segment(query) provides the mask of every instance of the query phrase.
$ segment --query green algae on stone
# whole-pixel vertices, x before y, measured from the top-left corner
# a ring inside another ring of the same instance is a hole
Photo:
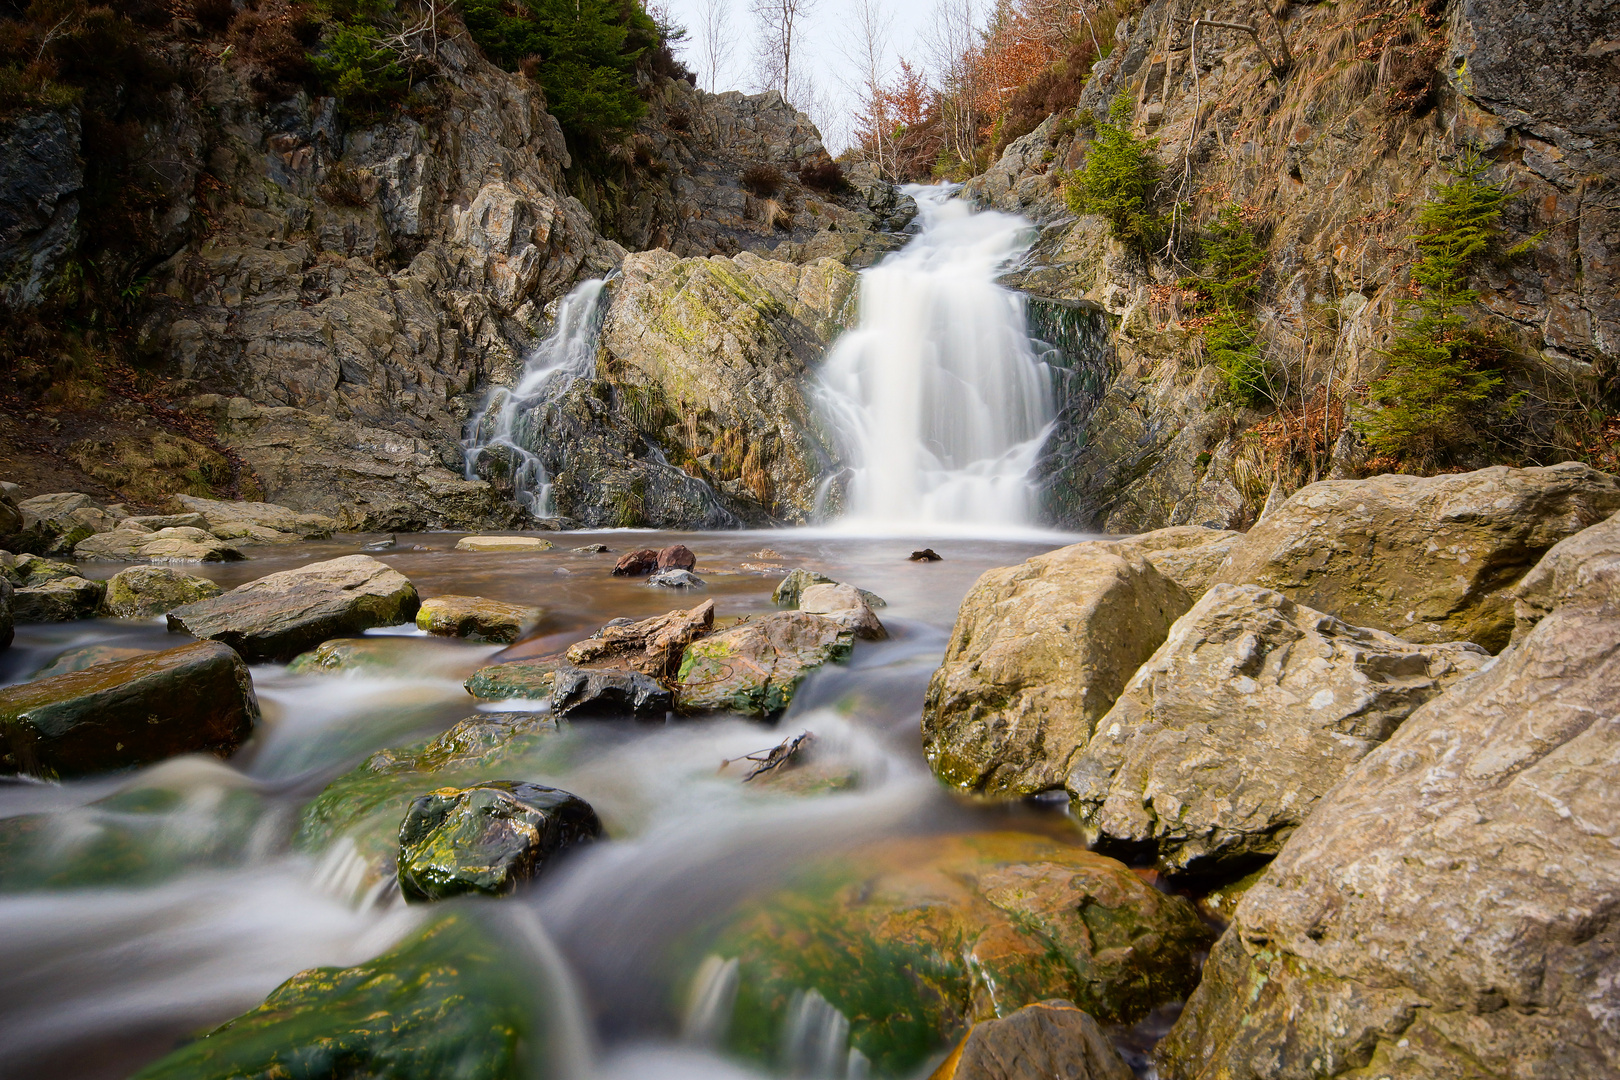
[[[754,618],[691,644],[686,650],[679,670],[677,704],[682,712],[728,712],[761,719],[773,719],[786,710],[799,686],[811,672],[827,663],[845,659],[852,650],[854,634],[832,620],[796,611],[785,611]]]
[[[552,990],[532,952],[519,947],[524,937],[513,916],[463,910],[440,918],[382,956],[351,968],[314,968],[292,976],[256,1008],[224,1024],[138,1073],[137,1080],[331,1080],[371,1077],[393,1080],[520,1080],[555,1075]]]
[[[102,614],[120,618],[144,618],[159,615],[180,606],[219,595],[222,591],[218,584],[208,579],[185,574],[167,566],[138,566],[126,569],[113,576],[108,582],[101,609]]]
[[[557,671],[570,666],[565,657],[524,660],[489,665],[476,671],[464,684],[469,694],[482,700],[501,700],[520,699],[542,701],[551,698]]]
[[[1131,1023],[1159,1005],[1183,998],[1197,982],[1199,955],[1213,937],[1186,900],[1158,892],[1117,861],[1033,835],[1002,833],[905,839],[875,845],[807,869],[796,884],[748,904],[704,946],[707,953],[739,958],[739,987],[729,1035],[730,1048],[756,1061],[774,1065],[794,996],[816,991],[849,1020],[851,1045],[872,1061],[874,1076],[903,1077],[949,1046],[975,1021],[1008,1014],[1028,1003],[1054,998],[1069,999],[1104,1023]]]

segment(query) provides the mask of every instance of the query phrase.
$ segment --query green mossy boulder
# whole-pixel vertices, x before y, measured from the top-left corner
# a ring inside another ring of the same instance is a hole
[[[121,571],[108,581],[100,613],[107,616],[122,618],[148,618],[162,614],[181,606],[220,595],[222,590],[216,582],[162,566],[137,566]]]
[[[538,701],[548,701],[553,693],[557,672],[571,666],[566,659],[559,657],[516,661],[491,665],[478,669],[464,684],[469,694],[479,699],[493,701],[519,699]]]
[[[1131,1023],[1159,1005],[1184,998],[1197,983],[1200,958],[1213,936],[1186,900],[1158,892],[1117,861],[1026,833],[920,837],[887,842],[812,866],[793,886],[748,904],[706,945],[710,955],[739,959],[737,1001],[728,1038],[732,1049],[753,1060],[779,1066],[785,1026],[794,1004],[815,991],[849,1020],[849,1045],[871,1061],[873,1077],[904,1077],[950,1046],[975,1021],[1004,1016],[1029,1003],[1062,997],[1106,1023]]]
[[[603,829],[592,807],[580,797],[555,788],[516,781],[487,781],[465,788],[444,787],[413,799],[399,830],[398,878],[402,894],[410,901],[435,901],[466,893],[500,896],[510,892],[521,882],[537,876],[560,852],[599,838]]]
[[[0,770],[52,779],[73,777],[149,763],[185,753],[206,752],[225,757],[245,740],[259,719],[259,707],[245,663],[228,645],[200,642],[167,651],[106,664],[0,689]]]
[[[729,629],[692,643],[685,651],[678,675],[677,708],[687,713],[726,712],[761,719],[773,719],[785,711],[803,680],[824,664],[845,659],[852,650],[854,633],[829,618],[788,610],[750,619]]]
[[[73,576],[51,578],[16,590],[11,603],[16,623],[39,623],[62,622],[95,617],[106,591],[106,583]]]

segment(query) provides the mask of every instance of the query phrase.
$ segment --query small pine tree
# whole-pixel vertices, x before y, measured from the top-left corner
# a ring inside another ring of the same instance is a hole
[[[1480,410],[1502,383],[1500,374],[1486,366],[1500,348],[1492,336],[1471,324],[1465,313],[1479,300],[1479,293],[1467,285],[1474,262],[1498,239],[1500,214],[1517,194],[1484,178],[1488,165],[1472,149],[1450,170],[1454,179],[1442,185],[1417,216],[1418,233],[1412,237],[1420,255],[1411,272],[1419,291],[1416,317],[1405,325],[1387,349],[1388,371],[1369,386],[1369,400],[1380,408],[1358,421],[1357,428],[1375,451],[1417,466],[1431,466],[1452,455],[1473,439]]]
[[[1154,153],[1158,140],[1136,138],[1129,129],[1131,104],[1122,94],[1116,97],[1110,112],[1111,122],[1096,123],[1097,137],[1089,148],[1084,168],[1071,174],[1065,185],[1065,201],[1075,214],[1095,213],[1108,221],[1112,237],[1143,253],[1159,245],[1166,231],[1165,219],[1153,206],[1163,168]]]
[[[1205,297],[1198,307],[1207,320],[1203,332],[1209,361],[1220,371],[1228,394],[1238,403],[1253,406],[1271,399],[1266,362],[1259,346],[1252,313],[1267,255],[1252,229],[1243,219],[1236,204],[1224,207],[1201,239],[1202,258],[1199,276],[1182,281],[1183,285],[1199,289]]]

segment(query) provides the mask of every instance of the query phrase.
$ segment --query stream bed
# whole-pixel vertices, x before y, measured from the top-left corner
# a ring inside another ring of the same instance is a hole
[[[193,756],[114,776],[64,783],[8,782],[0,786],[0,815],[9,829],[0,845],[0,1055],[9,1077],[125,1077],[198,1034],[254,1006],[291,975],[314,966],[351,966],[382,953],[443,911],[468,910],[511,949],[508,959],[546,986],[547,1065],[533,1074],[638,1078],[762,1076],[704,1046],[703,985],[678,985],[667,959],[695,932],[744,898],[766,892],[807,863],[881,840],[927,834],[1031,833],[1079,846],[1061,804],[991,807],[952,797],[934,781],[922,757],[918,724],[926,683],[941,658],[958,604],[977,576],[1076,539],[1034,532],[1005,539],[873,537],[810,530],[689,534],[615,531],[550,535],[555,551],[517,554],[455,552],[458,534],[400,534],[394,548],[372,553],[411,578],[424,598],[449,592],[541,606],[548,613],[535,638],[508,648],[429,637],[409,627],[376,630],[382,664],[343,674],[293,674],[280,664],[251,669],[265,718],[255,736],[229,763]],[[471,672],[494,661],[554,650],[616,617],[640,618],[713,598],[720,618],[772,611],[771,589],[790,567],[809,568],[880,594],[890,641],[858,644],[849,662],[814,673],[775,726],[730,719],[571,723],[514,777],[574,791],[596,807],[610,839],[571,854],[561,866],[508,900],[408,906],[340,842],[312,852],[294,844],[301,812],[328,784],[378,750],[426,740],[478,710],[536,708],[534,703],[478,703],[461,686]],[[66,649],[91,644],[158,650],[183,643],[158,620],[25,625],[0,660],[0,682],[22,681]],[[608,574],[618,552],[678,542],[693,548],[706,590],[671,591]],[[744,784],[735,759],[807,730],[816,736],[819,784]],[[347,536],[285,548],[251,548],[251,560],[200,569],[227,588],[278,570],[358,551],[379,537]],[[836,1067],[808,1059],[787,1070],[796,1075],[858,1075],[840,1056]],[[838,1041],[838,1021],[807,1015],[805,1038]],[[909,562],[910,551],[934,546],[943,562]],[[603,542],[613,554],[575,554],[568,549]],[[86,570],[107,577],[122,567],[108,562]]]

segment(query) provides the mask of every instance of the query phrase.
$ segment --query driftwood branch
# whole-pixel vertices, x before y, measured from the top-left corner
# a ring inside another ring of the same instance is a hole
[[[807,731],[773,747],[734,758],[723,760],[721,766],[722,771],[733,762],[745,760],[755,762],[755,766],[743,779],[745,783],[761,775],[783,767],[792,761],[795,756],[814,742],[814,736]]]

